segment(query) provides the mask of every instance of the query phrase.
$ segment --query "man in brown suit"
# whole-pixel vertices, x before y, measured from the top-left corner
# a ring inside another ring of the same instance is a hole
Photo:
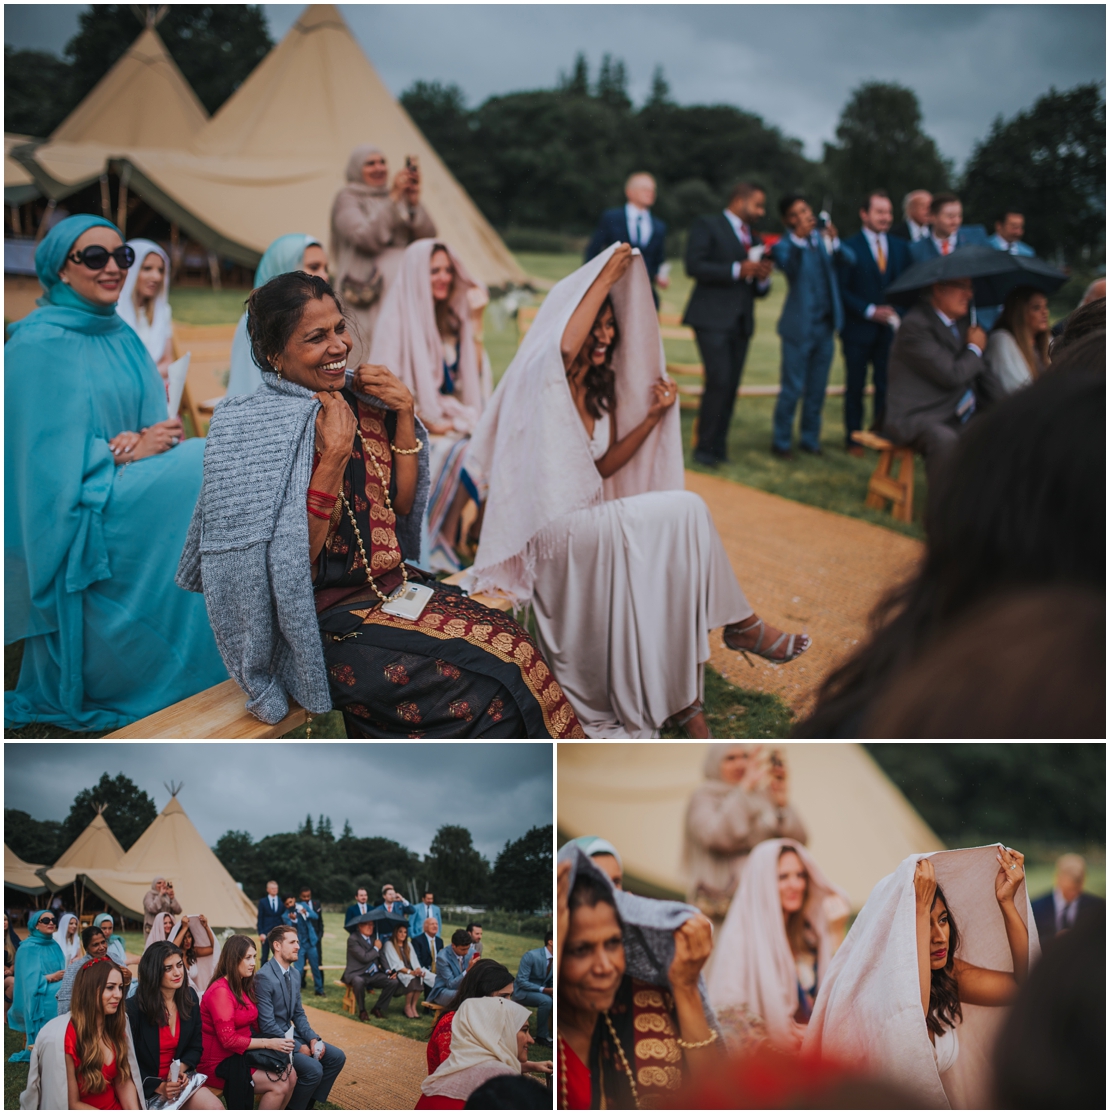
[[[895,337],[890,356],[884,433],[897,443],[912,446],[924,455],[930,482],[935,478],[937,468],[954,446],[961,430],[981,404],[1000,398],[1003,392],[982,356],[988,339],[983,328],[965,322],[973,294],[972,280],[966,278],[935,284],[924,292],[924,298],[905,315]]]
[[[376,1018],[384,1018],[386,1008],[394,995],[402,986],[398,979],[387,975],[373,939],[374,925],[372,921],[366,920],[358,923],[355,930],[349,933],[347,945],[347,963],[341,981],[352,988],[355,994],[358,1017],[363,1021],[369,1020],[365,1005],[365,992],[368,987],[380,989],[379,1000],[372,1012]]]

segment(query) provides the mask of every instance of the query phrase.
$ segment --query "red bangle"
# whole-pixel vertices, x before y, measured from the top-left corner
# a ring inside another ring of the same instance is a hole
[[[329,501],[333,503],[338,499],[338,495],[336,494],[325,493],[314,489],[309,488],[307,492],[308,496],[314,496],[320,499]]]
[[[331,513],[325,513],[324,511],[318,510],[311,506],[307,506],[308,513],[326,521],[330,521],[331,517]]]

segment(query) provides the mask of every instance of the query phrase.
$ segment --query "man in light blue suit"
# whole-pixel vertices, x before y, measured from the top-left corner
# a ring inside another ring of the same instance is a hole
[[[1013,207],[1008,207],[1002,211],[1000,219],[995,222],[995,233],[989,237],[988,243],[997,250],[1016,256],[1025,257],[1035,257],[1035,251],[1023,241],[1025,226],[1024,213]],[[978,323],[989,332],[1001,314],[1003,306],[977,307]]]
[[[311,967],[314,981],[315,995],[324,997],[323,979],[318,958],[318,932],[312,921],[319,923],[319,916],[310,905],[306,906],[299,903],[290,894],[284,898],[284,912],[282,921],[297,932],[300,947],[296,965],[299,989],[303,975],[306,960]]]
[[[812,454],[820,455],[820,431],[827,382],[834,349],[834,332],[843,328],[843,308],[833,259],[840,256],[841,246],[834,225],[828,224],[823,233],[832,237],[832,254],[826,247],[810,205],[799,195],[785,195],[778,208],[789,233],[772,247],[773,260],[788,278],[789,290],[777,328],[782,344],[781,387],[774,412],[772,454],[790,460],[796,403],[802,398],[800,449]]]
[[[933,218],[931,233],[909,245],[913,263],[922,262],[940,255],[947,255],[960,248],[975,244],[988,244],[986,229],[981,225],[964,226],[962,204],[958,196],[950,191],[934,194],[930,208]]]
[[[451,945],[442,949],[436,958],[436,977],[434,985],[427,996],[427,1001],[432,1004],[446,1004],[454,997],[463,978],[472,965],[480,957],[472,945],[470,937],[464,929],[458,929],[453,933]]]
[[[443,922],[442,914],[439,906],[434,903],[434,893],[429,890],[424,893],[422,902],[416,906],[409,919],[409,934],[410,940],[414,940],[424,932],[424,922],[429,918],[434,918],[438,925],[442,926]]]
[[[335,1046],[326,1045],[319,1060],[316,1055],[321,1038],[310,1026],[301,1001],[299,973],[296,966],[301,946],[295,930],[291,925],[280,925],[269,933],[267,941],[273,953],[273,957],[256,972],[253,982],[258,1012],[257,1024],[260,1037],[283,1039],[291,1025],[294,1031],[292,1062],[297,1075],[297,1082],[288,1104],[288,1109],[310,1109],[314,1102],[325,1103],[335,1080],[345,1064],[345,1054]]]
[[[553,961],[553,934],[549,931],[545,937],[545,947],[529,950],[522,956],[514,985],[513,1000],[528,1007],[538,1009],[536,1040],[538,1044],[552,1046],[551,1022],[553,1003],[553,989],[555,975]]]

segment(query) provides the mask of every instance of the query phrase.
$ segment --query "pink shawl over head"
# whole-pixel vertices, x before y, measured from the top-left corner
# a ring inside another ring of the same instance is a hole
[[[744,1006],[764,1022],[769,1040],[782,1049],[795,1050],[800,1044],[806,1028],[793,1020],[798,1007],[797,970],[787,936],[778,885],[778,864],[783,847],[796,852],[810,879],[803,914],[817,936],[817,972],[819,989],[836,945],[829,927],[829,913],[846,912],[850,909],[846,894],[828,880],[807,847],[791,839],[773,839],[758,844],[749,855],[739,888],[714,946],[714,957],[708,987],[711,1005],[718,1010]]]
[[[417,410],[423,420],[437,422],[449,421],[459,433],[470,433],[477,424],[488,394],[484,396],[474,338],[469,291],[476,288],[486,295],[485,287],[470,277],[458,256],[444,242],[429,238],[415,241],[403,253],[400,270],[386,294],[373,334],[368,362],[388,367],[414,394]],[[439,394],[444,375],[444,346],[437,327],[430,278],[431,259],[436,246],[446,248],[456,275],[450,305],[459,319],[457,394]]]
[[[213,953],[208,956],[198,956],[195,963],[187,969],[190,984],[196,992],[198,997],[202,997],[209,984],[213,979],[220,956],[221,946],[212,934],[206,931],[198,915],[190,915],[188,928],[193,937],[194,947],[213,947]],[[175,921],[170,938],[175,939],[181,927],[181,918]]]
[[[962,1004],[963,1021],[957,1024],[960,1056],[942,1078],[926,1026],[918,980],[914,876],[917,860],[931,857],[938,882],[961,936],[956,958],[987,969],[1008,972],[1014,970],[1003,919],[994,895],[998,844],[982,847],[908,856],[891,875],[878,882],[829,967],[804,1038],[803,1051],[853,1062],[914,1092],[923,1108],[982,1108],[990,1105],[993,1046],[1007,1010]],[[1025,883],[1016,891],[1016,906],[1029,930],[1029,964],[1039,957],[1040,947]]]
[[[684,489],[684,473],[678,407],[673,405],[628,463],[604,482],[591,456],[588,436],[573,401],[561,353],[561,341],[570,317],[615,250],[615,244],[552,287],[500,383],[471,440],[464,466],[487,497],[480,545],[472,571],[476,590],[500,589],[520,603],[532,597],[536,554],[529,551],[529,543],[560,517],[603,501],[655,491]],[[615,353],[617,437],[622,436],[645,419],[650,405],[652,384],[665,375],[665,356],[648,274],[637,248],[630,268],[610,292],[621,337]]]

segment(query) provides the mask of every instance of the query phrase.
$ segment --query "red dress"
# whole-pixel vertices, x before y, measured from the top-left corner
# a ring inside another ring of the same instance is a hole
[[[214,1074],[218,1065],[231,1054],[244,1054],[253,1036],[252,1025],[257,1021],[258,1009],[248,996],[240,1004],[232,992],[225,978],[221,978],[208,987],[201,1001],[202,1041],[202,1055],[196,1071],[208,1076],[207,1086],[222,1089],[225,1082]]]
[[[452,1022],[456,1012],[453,1010],[442,1014],[433,1029],[426,1052],[427,1059],[428,1075],[433,1074],[437,1069],[449,1056],[452,1032]]]
[[[442,1096],[431,1096],[423,1095],[413,1108],[419,1110],[458,1110],[465,1109],[465,1100],[449,1098]]]
[[[558,1059],[556,1067],[560,1075],[559,1083],[560,1093],[565,1084],[568,1109],[586,1110],[591,1108],[592,1096],[592,1081],[589,1069],[562,1038],[557,1038]]]
[[[180,1034],[180,1014],[175,1017],[175,1025],[172,1031],[168,1025],[159,1028],[159,1077],[164,1080],[169,1077],[170,1066],[176,1055],[177,1046]]]
[[[79,1102],[103,1110],[115,1110],[124,1109],[115,1091],[114,1085],[118,1072],[115,1058],[112,1063],[103,1065],[102,1072],[106,1085],[104,1090],[98,1094],[91,1094],[80,1089],[80,1077],[78,1077],[79,1093]],[[80,1067],[81,1062],[76,1053],[77,1038],[74,1026],[71,1021],[67,1027],[64,1042],[64,1053],[73,1060],[75,1069]]]

